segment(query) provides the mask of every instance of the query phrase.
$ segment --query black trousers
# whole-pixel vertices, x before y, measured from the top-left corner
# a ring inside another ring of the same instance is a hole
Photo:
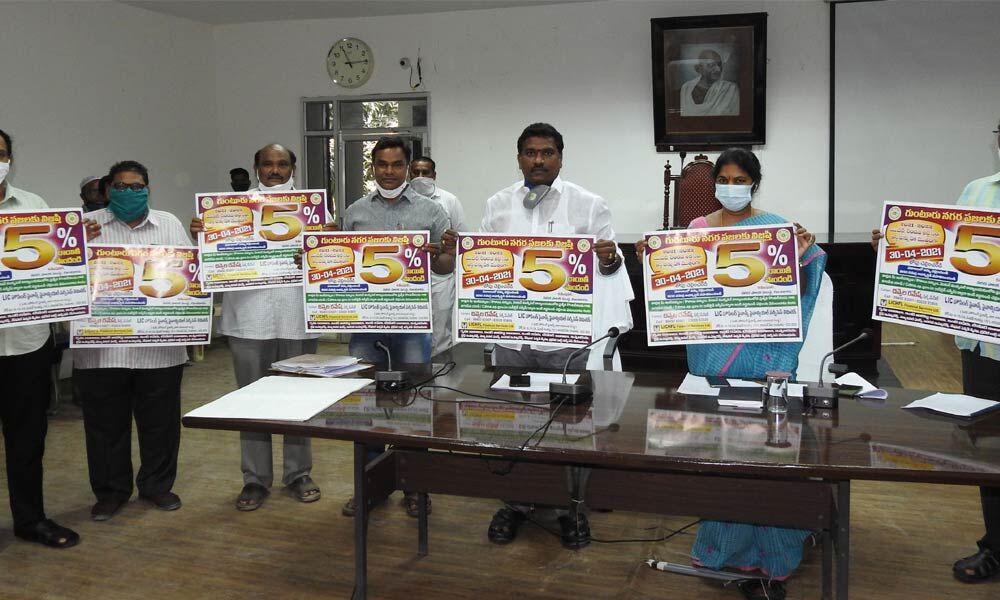
[[[141,495],[154,495],[169,492],[175,482],[180,438],[180,394],[183,365],[151,369],[122,369],[118,368],[73,370],[82,398],[89,476],[92,489],[98,500],[128,501],[133,491],[133,468],[131,458],[131,431],[133,416],[137,427],[141,464],[135,484]]]
[[[981,356],[978,347],[973,351],[963,350],[961,354],[962,358],[963,388],[965,394],[987,399],[1000,401],[1000,362]],[[980,487],[982,509],[986,533],[978,544],[995,552],[1000,552],[1000,487]]]
[[[52,342],[50,338],[40,349],[26,354],[0,357],[0,379],[3,383],[3,390],[0,394],[0,420],[4,439],[9,498],[15,530],[29,529],[45,518],[43,498],[43,459],[47,429],[47,411],[50,390]]]

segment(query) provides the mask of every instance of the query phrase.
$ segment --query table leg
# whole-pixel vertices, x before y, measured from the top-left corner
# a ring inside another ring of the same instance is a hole
[[[355,581],[354,592],[352,596],[353,600],[367,600],[367,528],[368,520],[366,466],[366,447],[364,443],[354,442],[354,488],[355,512],[354,535]]]
[[[428,518],[427,511],[428,493],[419,492],[418,495],[418,555],[425,556],[428,554]]]
[[[833,566],[833,539],[834,533],[832,530],[822,532],[822,600],[832,600]]]
[[[837,482],[837,516],[835,545],[836,549],[836,566],[837,572],[836,591],[838,600],[848,600],[848,592],[850,549],[850,481]]]

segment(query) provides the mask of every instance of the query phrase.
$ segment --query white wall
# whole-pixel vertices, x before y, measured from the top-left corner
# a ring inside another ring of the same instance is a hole
[[[968,181],[998,172],[997,135],[990,133],[1000,117],[1000,81],[997,77],[999,2],[931,2],[897,1],[839,5],[837,11],[837,38],[836,229],[841,232],[860,220],[868,229],[879,226],[884,201],[953,204]]]
[[[768,15],[767,145],[758,150],[765,174],[757,205],[822,232],[826,229],[828,138],[828,6],[817,0],[789,2],[653,2],[620,0],[603,2],[394,17],[283,22],[216,27],[214,31],[218,109],[218,163],[223,171],[238,164],[249,168],[253,151],[274,140],[301,151],[301,97],[406,92],[408,73],[396,65],[400,56],[416,57],[418,47],[423,60],[424,87],[431,95],[431,144],[441,186],[457,194],[464,203],[469,223],[478,223],[486,197],[519,178],[515,142],[523,127],[533,121],[551,121],[566,137],[563,176],[608,198],[618,232],[632,234],[653,229],[662,222],[662,171],[666,158],[677,168],[678,155],[656,154],[653,141],[649,18],[765,11]],[[328,80],[324,59],[332,43],[343,36],[361,37],[372,46],[377,62],[371,81],[356,92],[343,92]]]
[[[13,184],[42,195],[53,207],[79,207],[79,182],[85,175],[106,173],[113,161],[136,158],[149,168],[153,206],[173,212],[186,221],[192,213],[194,193],[216,186],[219,179],[216,158],[216,105],[211,27],[111,2],[3,2],[0,6],[0,126],[14,137]]]

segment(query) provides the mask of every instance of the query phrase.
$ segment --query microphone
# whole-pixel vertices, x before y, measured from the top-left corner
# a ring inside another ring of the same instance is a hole
[[[532,210],[544,199],[551,190],[550,186],[541,184],[530,189],[528,193],[522,201],[525,208]]]
[[[611,327],[605,335],[578,349],[571,353],[567,359],[564,366],[561,383],[554,382],[549,384],[550,402],[561,401],[568,404],[578,404],[591,399],[594,394],[590,383],[580,383],[579,378],[576,383],[567,383],[567,373],[570,363],[577,355],[603,340],[617,338],[621,333],[619,327]]]
[[[870,337],[873,333],[870,328],[864,328],[857,337],[836,348],[822,357],[821,361],[818,379],[818,384],[815,386],[810,385],[805,388],[803,393],[804,399],[812,399],[817,401],[810,403],[813,406],[828,408],[836,408],[838,393],[838,387],[836,383],[831,384],[829,387],[825,387],[823,382],[824,368],[827,359],[836,353],[858,342]]]
[[[394,370],[393,371],[391,351],[380,339],[374,342],[375,348],[384,352],[387,356],[388,370],[377,371],[375,375],[376,387],[385,391],[394,392],[402,391],[409,384],[407,372]]]

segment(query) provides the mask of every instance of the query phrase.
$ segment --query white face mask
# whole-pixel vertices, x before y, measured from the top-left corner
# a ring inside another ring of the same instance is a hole
[[[9,172],[10,168],[10,162],[0,162],[0,184],[2,184],[6,178]]]
[[[716,197],[723,206],[723,207],[731,212],[738,212],[744,209],[751,201],[751,185],[716,184]]]
[[[286,182],[272,186],[266,185],[260,181],[259,173],[257,173],[260,191],[270,192],[289,191],[293,189],[294,185],[294,177],[290,177]]]
[[[429,198],[433,196],[436,191],[436,183],[434,179],[427,177],[417,177],[410,180],[410,184],[415,192]]]
[[[396,188],[392,190],[387,190],[379,185],[378,185],[376,181],[375,185],[379,193],[383,198],[388,199],[394,199],[400,196],[406,188],[407,186],[405,183]]]

